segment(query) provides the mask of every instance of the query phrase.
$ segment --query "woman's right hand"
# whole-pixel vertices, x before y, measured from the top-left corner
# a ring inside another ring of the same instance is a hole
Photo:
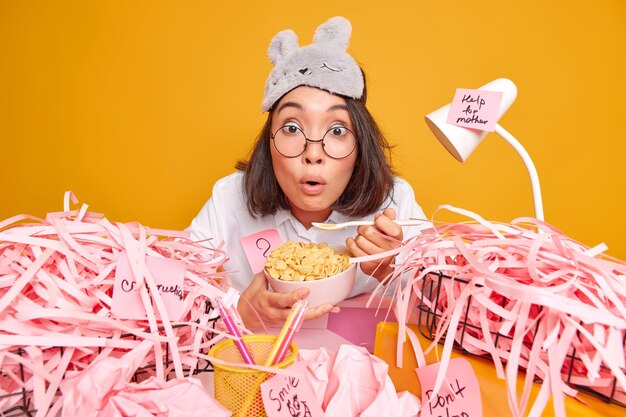
[[[257,329],[262,327],[259,316],[265,326],[282,326],[288,316],[292,306],[298,299],[305,299],[308,295],[310,291],[306,288],[301,288],[289,293],[283,294],[267,290],[267,279],[262,271],[254,276],[253,280],[242,294],[238,302],[237,308],[245,326],[249,329]],[[304,316],[304,320],[309,320],[318,318],[330,312],[340,312],[339,308],[330,304],[323,304],[314,308],[307,309]]]

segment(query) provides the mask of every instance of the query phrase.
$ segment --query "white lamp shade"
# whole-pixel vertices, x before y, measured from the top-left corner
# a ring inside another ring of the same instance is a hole
[[[463,162],[466,160],[489,132],[461,127],[447,123],[447,119],[451,104],[447,104],[439,109],[425,116],[426,122],[436,137],[445,147],[458,161]],[[497,120],[506,112],[515,100],[517,95],[517,89],[515,84],[511,80],[504,78],[499,78],[479,88],[481,90],[499,92],[503,93],[499,113],[498,111]]]

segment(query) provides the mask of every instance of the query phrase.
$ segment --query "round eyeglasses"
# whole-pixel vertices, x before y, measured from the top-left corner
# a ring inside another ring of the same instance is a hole
[[[275,149],[282,155],[288,158],[298,157],[305,152],[308,142],[321,143],[322,148],[326,155],[333,159],[342,159],[347,157],[353,152],[356,147],[356,139],[354,134],[347,127],[340,125],[335,125],[328,130],[321,139],[316,140],[307,138],[303,131],[296,124],[286,124],[277,130],[271,137],[274,143]]]

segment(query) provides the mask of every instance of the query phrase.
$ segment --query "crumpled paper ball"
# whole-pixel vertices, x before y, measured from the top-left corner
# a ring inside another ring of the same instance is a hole
[[[300,349],[299,354],[299,360],[307,363],[305,377],[326,416],[327,417],[376,417],[393,415],[399,417],[414,417],[419,413],[421,402],[416,396],[407,391],[398,394],[388,374],[388,365],[383,361],[370,353],[363,347],[345,344],[340,346],[339,350],[335,353],[329,352],[322,348],[318,350],[308,350]]]
[[[62,417],[123,417],[127,416],[146,417],[230,417],[231,413],[217,402],[202,386],[199,380],[193,378],[164,381],[155,377],[151,377],[139,383],[132,383],[131,379],[145,356],[151,349],[151,342],[145,341],[121,358],[107,357],[99,358],[83,370],[69,373],[60,385],[63,397]]]

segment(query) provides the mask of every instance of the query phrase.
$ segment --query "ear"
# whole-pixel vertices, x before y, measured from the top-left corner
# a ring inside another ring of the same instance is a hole
[[[270,44],[268,49],[268,53],[271,63],[274,64],[283,60],[294,51],[298,49],[298,42],[297,35],[291,30],[284,30],[275,35]]]
[[[314,42],[318,44],[326,44],[334,47],[340,50],[346,50],[348,46],[351,33],[351,24],[347,19],[338,16],[330,19],[318,27],[314,36]]]

